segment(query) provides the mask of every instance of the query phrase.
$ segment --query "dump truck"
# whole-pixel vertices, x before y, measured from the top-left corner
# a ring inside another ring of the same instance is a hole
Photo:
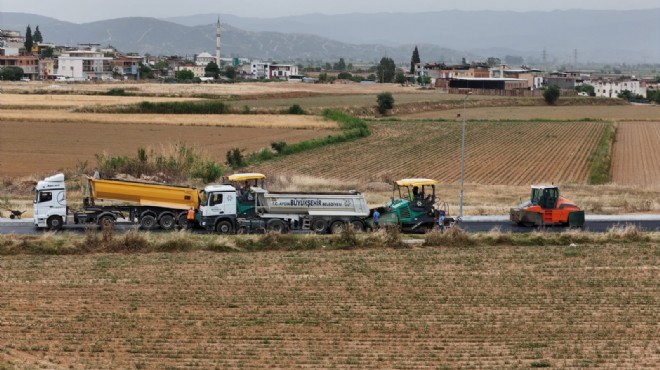
[[[557,225],[580,228],[584,226],[585,220],[585,212],[569,200],[560,196],[559,187],[552,185],[533,185],[532,187],[530,200],[522,203],[518,206],[510,209],[510,220],[515,223],[521,226],[548,226]]]
[[[68,223],[67,216],[71,213],[74,224],[94,224],[108,228],[114,227],[115,222],[120,219],[140,225],[142,229],[151,230],[159,227],[166,230],[174,229],[176,225],[185,225],[187,212],[190,208],[198,209],[200,204],[200,196],[195,187],[157,184],[114,179],[100,179],[92,177],[86,177],[86,191],[87,195],[83,200],[83,209],[70,213],[66,201],[65,179],[63,174],[57,174],[38,182],[35,188],[34,211],[34,223],[36,228],[46,228],[52,230],[58,230],[64,225]],[[117,203],[112,205],[100,205],[96,202],[100,200],[107,200]]]
[[[433,229],[437,225],[440,214],[444,217],[443,226],[451,226],[455,220],[449,213],[448,203],[440,201],[436,194],[437,180],[422,178],[408,178],[394,181],[391,200],[383,207],[373,209],[367,222],[369,227],[374,228],[373,214],[376,209],[380,213],[379,226],[397,225],[404,233],[425,233]]]
[[[70,213],[66,201],[66,192],[64,174],[58,174],[40,181],[35,188],[34,221],[36,227],[58,230],[68,223],[68,215],[72,215],[73,224],[95,224],[105,228],[113,228],[117,220],[137,224],[143,229],[151,230],[159,227],[166,230],[185,225],[187,211],[192,207],[196,212],[198,225],[207,230],[223,233],[239,233],[305,231],[318,233],[339,232],[349,224],[360,230],[366,229],[365,218],[371,214],[364,197],[360,192],[269,192],[253,182],[248,188],[237,188],[230,184],[208,185],[200,191],[193,187],[156,184],[114,179],[85,178],[88,190],[81,209]],[[97,203],[101,200],[109,200],[119,204],[101,205]],[[234,177],[232,181],[245,181],[245,177]]]
[[[224,234],[234,233],[283,232],[295,231],[320,233],[339,233],[345,227],[351,226],[359,230],[366,230],[365,218],[370,214],[364,195],[356,191],[342,192],[270,192],[257,185],[237,190],[233,185],[221,185],[219,186],[208,186],[204,190],[207,203],[200,206],[202,216],[200,222],[202,227]]]

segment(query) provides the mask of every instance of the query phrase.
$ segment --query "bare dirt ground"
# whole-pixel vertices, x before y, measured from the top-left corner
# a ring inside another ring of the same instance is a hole
[[[73,122],[0,122],[0,177],[10,177],[43,174],[50,174],[62,169],[74,169],[79,162],[88,161],[91,169],[95,163],[95,154],[107,153],[111,155],[134,155],[140,147],[157,149],[179,143],[183,143],[200,151],[219,163],[224,163],[227,150],[234,148],[244,149],[249,153],[268,147],[274,141],[296,142],[330,134],[337,131],[318,129],[262,128],[190,126],[181,126],[157,124],[88,123],[82,124]],[[240,116],[249,119],[259,120],[260,116]]]
[[[616,140],[613,150],[612,169],[611,169],[613,183],[625,185],[638,185],[645,186],[656,185],[660,183],[660,121],[654,122],[621,122],[618,124]]]
[[[439,119],[454,120],[459,115],[465,114],[468,120],[505,120],[509,119],[514,120],[546,119],[567,120],[593,119],[614,120],[656,120],[660,113],[660,106],[652,105],[628,105],[606,106],[537,106],[529,107],[521,106],[472,108],[468,107],[465,113],[462,109],[454,109],[401,115],[401,119]]]
[[[0,303],[0,366],[14,368],[126,369],[131,368],[350,368],[519,368],[542,367],[656,368],[660,362],[658,272],[660,251],[657,246],[640,244],[563,247],[509,247],[431,248],[404,250],[378,250],[283,252],[220,254],[201,252],[127,255],[103,254],[76,256],[13,256],[0,258],[0,288],[4,298]]]

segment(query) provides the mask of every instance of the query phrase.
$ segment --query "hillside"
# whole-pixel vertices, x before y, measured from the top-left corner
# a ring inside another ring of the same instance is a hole
[[[220,14],[223,25],[223,54],[254,58],[286,60],[335,60],[342,57],[352,61],[377,61],[383,56],[388,56],[403,64],[408,62],[414,45],[419,45],[423,60],[457,62],[463,57],[474,59],[495,56],[517,55],[525,57],[528,63],[539,64],[542,60],[542,51],[547,50],[547,62],[565,63],[574,61],[574,50],[578,51],[578,62],[629,63],[653,63],[660,60],[660,22],[660,9],[647,10],[613,11],[580,10],[541,12],[450,11],[418,13],[392,13],[325,15],[319,14],[274,18],[249,18]],[[17,13],[0,13],[0,27],[24,31],[27,24],[38,25],[49,41],[64,44],[93,42],[112,45],[127,51],[156,54],[192,54],[214,50],[214,26],[219,14],[203,14],[162,19],[132,17],[77,24],[36,15]]]

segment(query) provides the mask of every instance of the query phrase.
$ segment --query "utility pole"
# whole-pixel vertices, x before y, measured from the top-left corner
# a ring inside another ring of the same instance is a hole
[[[463,121],[462,125],[461,146],[461,178],[460,183],[459,218],[459,222],[463,221],[462,220],[463,214],[463,205],[464,183],[465,161],[465,146],[466,124],[466,118],[465,114],[466,108],[466,102],[468,98],[472,93],[471,91],[468,91],[465,96],[463,103]]]

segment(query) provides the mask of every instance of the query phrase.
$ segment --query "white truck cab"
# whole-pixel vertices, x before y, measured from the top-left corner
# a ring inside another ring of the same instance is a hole
[[[200,204],[199,209],[201,214],[200,223],[202,227],[211,230],[216,230],[223,233],[228,233],[234,230],[237,209],[236,204],[237,193],[235,187],[228,185],[209,185],[204,188],[205,199]]]
[[[66,220],[67,209],[66,208],[66,193],[64,179],[64,174],[60,173],[38,182],[34,190],[35,196],[33,204],[34,218],[34,224],[36,228],[47,228],[51,230],[60,230]]]

